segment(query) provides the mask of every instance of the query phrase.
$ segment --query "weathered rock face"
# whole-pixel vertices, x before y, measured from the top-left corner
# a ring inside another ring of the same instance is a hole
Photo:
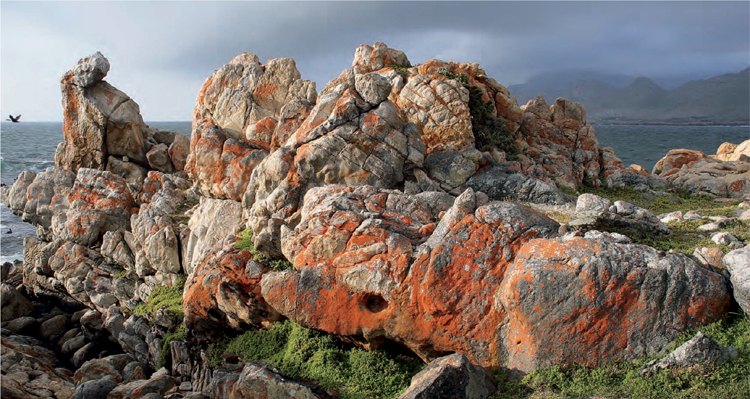
[[[410,387],[398,399],[423,399],[445,397],[460,399],[485,399],[495,392],[495,384],[492,378],[484,368],[474,365],[464,356],[460,354],[453,354],[435,360],[429,363],[426,368],[412,378]]]
[[[190,233],[187,249],[183,254],[183,264],[187,274],[191,274],[196,267],[203,261],[206,255],[214,245],[225,239],[228,235],[237,233],[242,227],[242,207],[238,201],[213,199],[202,197],[198,207],[191,217],[188,225]]]
[[[400,117],[397,109],[391,101],[381,97],[376,107],[366,102],[350,83],[342,83],[321,96],[317,104],[303,124],[287,142],[285,146],[275,151],[258,166],[243,198],[243,206],[249,219],[248,223],[255,233],[254,241],[257,248],[267,252],[276,258],[280,256],[279,234],[282,226],[293,228],[306,191],[313,187],[329,184],[346,184],[352,186],[369,184],[378,187],[393,188],[404,179],[404,171],[408,164],[422,165],[424,146],[413,124],[407,124]]]
[[[729,306],[729,294],[724,277],[701,267],[684,255],[672,253],[665,254],[646,246],[618,243],[606,234],[591,232],[585,237],[572,237],[533,240],[519,250],[496,296],[508,314],[508,322],[502,330],[507,344],[504,363],[510,368],[527,371],[556,364],[581,364],[595,366],[614,359],[632,360],[666,348],[677,333],[693,326],[705,325],[721,318]]]
[[[68,195],[67,201],[69,208],[65,213],[59,212],[52,215],[52,231],[55,236],[83,245],[93,245],[100,242],[105,232],[110,231],[129,228],[129,221],[131,212],[135,204],[125,180],[120,177],[109,172],[82,168],[78,172],[75,182]]]
[[[492,294],[500,283],[508,262],[521,244],[534,237],[547,236],[558,230],[556,223],[515,204],[499,202],[478,206],[475,194],[470,190],[461,195],[436,226],[437,215],[445,209],[433,209],[419,198],[368,186],[359,187],[327,186],[308,191],[299,226],[282,238],[284,253],[300,272],[267,273],[262,280],[262,295],[271,306],[299,324],[341,335],[362,336],[368,345],[376,347],[386,339],[400,342],[425,359],[432,359],[443,353],[457,351],[464,353],[475,362],[486,365],[496,364],[498,344],[496,337],[505,312],[493,305]],[[325,304],[336,303],[337,311],[332,313]]]
[[[284,134],[288,135],[290,119],[296,119],[292,108],[284,108],[291,102],[314,104],[317,96],[314,82],[301,79],[293,59],[283,58],[271,60],[264,66],[260,64],[256,55],[243,53],[215,72],[200,89],[194,113],[190,151],[185,169],[199,183],[199,188],[204,195],[220,198],[241,199],[253,170],[268,154],[274,135],[268,134],[272,127],[286,129]],[[286,120],[286,124],[278,124],[280,117]]]
[[[260,293],[261,289],[260,284],[261,277],[267,270],[260,264],[252,260],[252,253],[235,250],[230,243],[218,243],[205,256],[189,276],[186,282],[183,299],[185,319],[185,324],[187,328],[201,335],[214,335],[228,327],[239,330],[240,328],[267,326],[281,318],[273,308],[267,305]]]

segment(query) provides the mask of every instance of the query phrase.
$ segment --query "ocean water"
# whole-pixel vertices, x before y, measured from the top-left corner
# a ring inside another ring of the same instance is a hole
[[[626,166],[635,163],[649,169],[672,148],[684,148],[702,151],[711,155],[724,142],[739,143],[750,138],[750,126],[610,126],[594,126],[600,145],[613,147]],[[54,155],[57,144],[62,141],[62,122],[43,123],[27,122],[18,123],[2,122],[0,128],[1,184],[11,185],[20,172],[29,169],[39,172],[54,166]],[[35,228],[23,222],[3,205],[0,209],[0,262],[22,258],[23,238],[27,236],[35,236]],[[190,122],[147,122],[150,126],[163,130],[175,131],[190,138],[191,126]]]

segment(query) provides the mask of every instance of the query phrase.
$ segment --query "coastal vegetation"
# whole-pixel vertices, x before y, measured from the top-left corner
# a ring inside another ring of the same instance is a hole
[[[711,398],[744,399],[750,391],[750,317],[742,313],[730,313],[725,319],[709,325],[688,330],[681,334],[670,348],[670,351],[690,340],[699,330],[725,346],[731,346],[737,349],[739,355],[737,359],[730,360],[718,367],[702,365],[686,369],[662,370],[650,375],[640,375],[640,369],[645,363],[664,356],[647,357],[633,362],[611,362],[599,367],[593,368],[582,366],[555,366],[536,370],[519,380],[511,380],[504,372],[495,372],[494,376],[500,382],[498,392],[492,399],[553,398],[595,398],[664,399]]]
[[[425,365],[419,358],[402,355],[397,355],[381,350],[369,351],[346,344],[330,335],[302,327],[288,320],[276,323],[269,330],[247,331],[232,339],[224,338],[212,344],[209,351],[213,366],[221,364],[223,354],[233,354],[246,361],[261,360],[273,365],[289,376],[316,382],[325,388],[336,390],[344,399],[396,398],[409,384],[412,377]]]
[[[252,240],[253,238],[253,229],[248,228],[238,233],[239,240],[232,246],[238,250],[250,252],[253,256],[253,260],[263,265],[272,270],[277,271],[291,270],[295,268],[291,263],[285,259],[272,259],[262,252],[258,251],[255,247]]]

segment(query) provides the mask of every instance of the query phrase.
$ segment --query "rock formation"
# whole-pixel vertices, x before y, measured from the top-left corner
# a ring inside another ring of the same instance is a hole
[[[281,57],[262,65],[254,54],[242,53],[211,75],[198,92],[191,139],[147,127],[134,100],[103,81],[110,64],[100,53],[82,60],[62,78],[65,140],[55,154],[56,167],[40,173],[25,172],[1,194],[13,212],[37,227],[38,237],[25,239],[23,268],[3,268],[4,281],[24,281],[22,286],[3,285],[3,326],[59,343],[54,349],[70,357],[76,374],[48,367],[50,354],[22,336],[3,334],[3,390],[18,396],[101,397],[188,397],[237,398],[252,395],[293,395],[315,398],[329,395],[292,380],[268,364],[256,362],[211,365],[207,347],[222,335],[266,328],[285,318],[367,349],[396,346],[434,364],[416,377],[405,398],[457,393],[458,397],[487,397],[495,388],[482,366],[529,372],[539,367],[574,364],[597,366],[611,360],[630,360],[660,352],[684,330],[721,319],[731,305],[729,280],[711,268],[726,263],[737,301],[746,306],[747,280],[740,249],[720,259],[700,250],[700,261],[636,244],[616,230],[635,236],[669,235],[670,231],[657,217],[629,203],[582,194],[572,221],[565,226],[523,205],[572,206],[573,199],[557,188],[641,183],[723,195],[746,194],[747,164],[735,149],[723,148],[719,161],[693,152],[671,152],[651,174],[637,167],[625,168],[611,149],[600,147],[582,105],[559,98],[550,107],[541,96],[520,108],[510,93],[475,64],[431,60],[413,67],[404,53],[378,43],[357,48],[352,65],[318,92],[312,82],[303,79],[293,60]],[[53,313],[41,322],[30,315],[43,310],[24,302],[24,295],[49,299],[62,308],[85,308],[77,317]],[[28,357],[40,352],[37,379],[25,379]],[[94,353],[106,341],[110,353]],[[288,260],[288,271],[273,266]]]

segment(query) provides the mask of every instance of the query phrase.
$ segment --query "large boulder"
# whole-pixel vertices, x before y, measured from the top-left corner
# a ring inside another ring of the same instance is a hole
[[[446,353],[460,351],[481,365],[497,365],[497,333],[505,312],[494,305],[493,295],[515,250],[524,242],[532,238],[549,236],[557,231],[558,225],[553,221],[515,204],[497,202],[481,205],[472,190],[468,190],[458,198],[450,209],[441,208],[438,203],[427,203],[418,197],[367,186],[355,187],[328,186],[308,191],[298,227],[282,236],[283,253],[299,270],[265,274],[262,279],[262,296],[272,307],[299,324],[340,335],[354,336],[370,347],[377,347],[390,340],[404,344],[426,361]],[[330,312],[330,305],[335,304],[336,312]]]
[[[2,312],[0,316],[3,322],[8,321],[31,314],[35,307],[19,292],[13,287],[4,283],[0,283],[0,296]]]
[[[69,207],[65,212],[57,212],[52,215],[52,233],[57,237],[87,246],[99,243],[106,232],[129,228],[129,219],[135,203],[130,191],[124,179],[109,172],[92,169],[80,168],[73,186],[70,190],[67,199]]]
[[[256,362],[247,363],[242,370],[228,398],[229,399],[264,398],[284,398],[307,399],[318,399],[319,397],[309,388],[289,378],[276,368],[263,362]]]
[[[532,240],[519,250],[495,296],[508,315],[507,324],[502,328],[506,350],[503,363],[510,368],[528,372],[537,368],[563,364],[582,364],[594,367],[611,360],[630,360],[657,353],[666,348],[681,331],[713,322],[723,317],[730,304],[729,290],[723,276],[702,267],[682,254],[661,252],[646,246],[626,243],[620,238],[604,233],[590,232],[584,237],[572,235],[560,238]]]
[[[607,199],[588,193],[579,196],[576,205],[576,209],[569,222],[569,226],[583,230],[599,230],[612,231],[639,238],[652,237],[666,237],[671,235],[671,229],[662,223],[660,219],[647,210],[633,205],[624,201],[617,201],[613,204]]]
[[[141,116],[138,105],[127,95],[102,80],[109,69],[109,62],[99,52],[94,55],[80,60],[73,70],[67,72],[61,79],[61,89],[63,96],[64,120],[63,127],[64,141],[58,146],[55,156],[56,167],[75,172],[80,168],[106,169],[108,155],[126,157],[140,163],[145,163],[146,143],[144,132],[147,128]]]

